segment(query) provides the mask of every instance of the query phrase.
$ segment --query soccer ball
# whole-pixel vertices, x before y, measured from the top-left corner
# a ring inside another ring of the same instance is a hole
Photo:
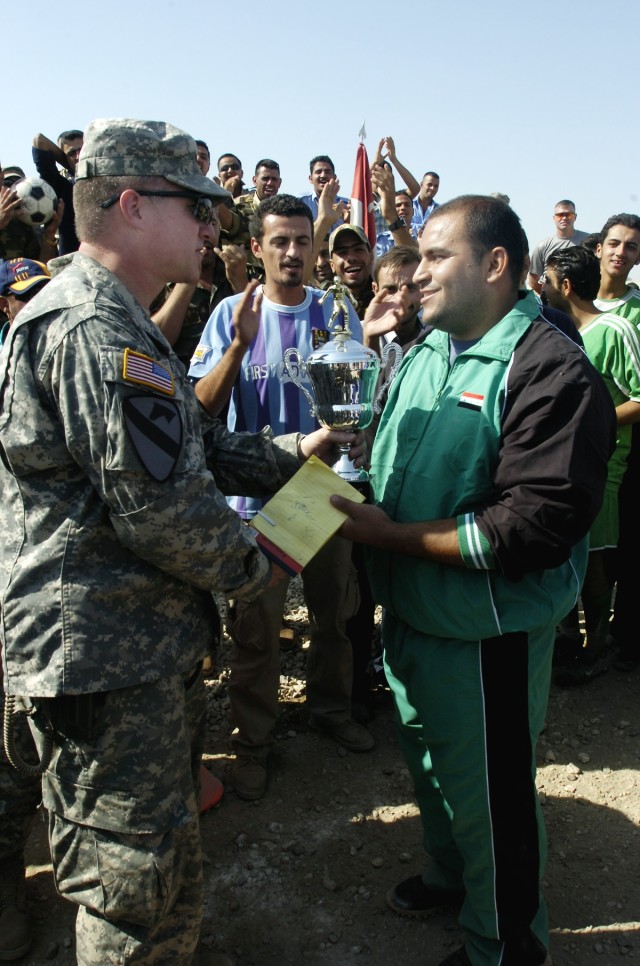
[[[21,201],[21,206],[17,213],[17,217],[26,224],[33,225],[45,225],[50,221],[58,206],[58,198],[52,187],[42,179],[35,177],[27,177],[15,183],[13,189]]]

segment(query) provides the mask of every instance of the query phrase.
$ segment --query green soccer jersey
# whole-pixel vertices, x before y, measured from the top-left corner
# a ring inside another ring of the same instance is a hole
[[[627,319],[618,314],[607,313],[598,317],[585,328],[580,330],[586,352],[594,366],[601,374],[613,402],[616,407],[631,399],[640,405],[640,338],[636,327]],[[603,505],[590,533],[590,549],[596,549],[617,545],[618,527],[617,494],[625,472],[631,443],[631,425],[618,426],[616,448],[609,462],[606,489]],[[640,299],[637,307],[640,314]]]
[[[617,315],[627,319],[633,323],[636,327],[640,327],[640,289],[630,286],[622,297],[615,299],[597,299],[593,302],[598,310],[604,313]]]

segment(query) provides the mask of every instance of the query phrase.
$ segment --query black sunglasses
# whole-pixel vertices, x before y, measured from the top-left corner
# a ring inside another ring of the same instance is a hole
[[[192,213],[197,221],[207,224],[211,224],[214,216],[214,208],[212,200],[207,197],[201,197],[192,192],[182,191],[156,191],[135,189],[137,194],[147,197],[169,197],[182,198],[193,201]],[[120,193],[102,202],[99,206],[103,209],[107,209],[117,203],[123,192]]]

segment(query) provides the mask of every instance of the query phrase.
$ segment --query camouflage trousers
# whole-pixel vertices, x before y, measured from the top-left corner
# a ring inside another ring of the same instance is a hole
[[[51,764],[42,781],[44,803],[49,811],[50,844],[56,884],[60,894],[79,905],[76,927],[76,961],[83,966],[123,966],[127,964],[190,964],[197,944],[202,916],[202,872],[198,814],[199,772],[203,742],[205,701],[203,678],[199,669],[195,675],[173,677],[97,696],[88,716],[85,707],[81,719],[89,723],[86,736],[80,738],[75,727],[57,729],[70,736],[56,744]],[[70,721],[77,721],[73,699],[65,698],[65,709]],[[37,743],[42,737],[34,726]]]
[[[0,871],[4,859],[14,855],[23,853],[27,835],[41,799],[41,785],[40,778],[23,775],[10,764],[5,753],[2,732],[0,729]],[[34,743],[26,719],[22,714],[12,717],[12,726],[16,749],[22,758],[29,763],[34,763],[36,759]],[[0,667],[0,721],[3,715],[5,699],[2,684]]]

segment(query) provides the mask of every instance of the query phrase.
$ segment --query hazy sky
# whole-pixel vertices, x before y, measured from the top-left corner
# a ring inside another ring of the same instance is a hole
[[[39,130],[55,139],[64,128],[84,128],[93,117],[125,116],[169,121],[208,143],[214,158],[228,150],[240,155],[248,182],[256,160],[266,155],[280,161],[284,191],[301,195],[308,187],[308,160],[317,153],[333,157],[344,194],[350,194],[359,130],[365,120],[370,159],[381,135],[393,135],[400,160],[419,178],[430,168],[441,174],[439,201],[467,192],[505,192],[521,218],[532,246],[553,231],[554,202],[564,197],[575,200],[580,230],[599,230],[609,215],[623,211],[640,212],[640,126],[638,114],[636,35],[640,24],[640,4],[633,0],[605,6],[592,0],[524,4],[514,0],[428,2],[344,0],[341,4],[304,5],[293,1],[236,3],[142,0],[60,5],[33,0],[27,13],[13,20],[4,45],[3,69],[6,85],[0,159],[5,164],[17,163],[33,174],[29,145]]]

